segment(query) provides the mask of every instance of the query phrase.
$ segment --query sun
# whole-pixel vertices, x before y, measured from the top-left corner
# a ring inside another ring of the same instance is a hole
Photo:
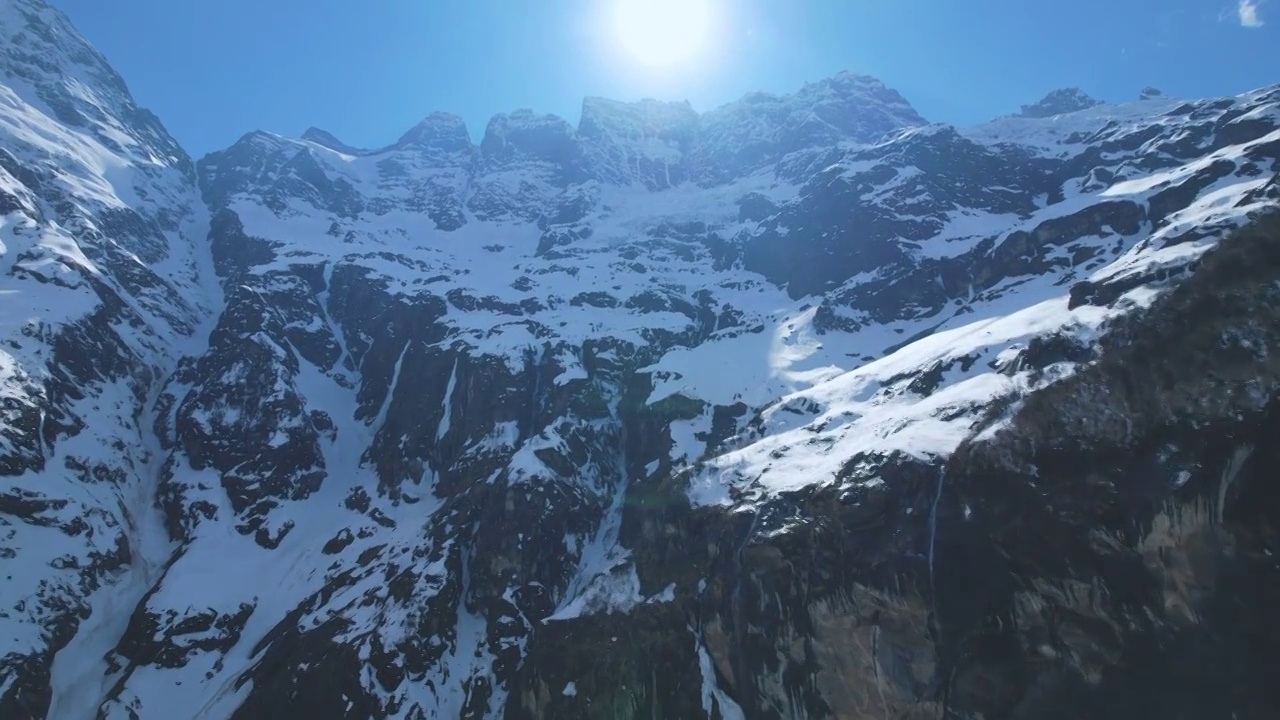
[[[669,69],[694,60],[708,48],[715,18],[711,0],[614,0],[612,19],[613,38],[630,61],[651,69]]]

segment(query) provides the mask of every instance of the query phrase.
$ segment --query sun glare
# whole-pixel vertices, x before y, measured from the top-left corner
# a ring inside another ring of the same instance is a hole
[[[710,42],[714,22],[712,0],[615,0],[612,19],[613,35],[621,50],[631,62],[653,69],[668,69],[697,59],[707,48]]]

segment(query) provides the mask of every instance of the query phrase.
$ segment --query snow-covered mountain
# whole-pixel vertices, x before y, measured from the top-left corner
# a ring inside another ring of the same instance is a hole
[[[295,140],[258,131],[194,164],[61,14],[37,0],[0,0],[0,718],[65,720],[319,718],[1008,718],[1087,717],[1273,717],[1280,572],[1272,556],[1280,501],[1266,475],[1277,429],[1280,239],[1274,226],[1230,234],[1280,201],[1280,86],[1232,98],[1181,101],[1147,89],[1135,103],[1105,104],[1069,89],[978,128],[930,124],[879,81],[846,73],[781,97],[761,94],[701,115],[686,104],[586,99],[579,125],[522,109],[493,119],[477,143],[457,116],[434,113],[384,149],[357,149],[314,127]]]

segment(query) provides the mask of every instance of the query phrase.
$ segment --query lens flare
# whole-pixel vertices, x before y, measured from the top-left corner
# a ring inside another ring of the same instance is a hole
[[[623,53],[634,63],[652,69],[670,68],[693,60],[706,49],[711,39],[714,14],[711,0],[616,0],[612,18],[614,37]]]

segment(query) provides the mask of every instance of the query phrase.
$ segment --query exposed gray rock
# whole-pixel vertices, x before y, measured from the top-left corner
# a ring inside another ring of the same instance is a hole
[[[1019,115],[1026,118],[1044,118],[1062,114],[1075,112],[1097,106],[1102,103],[1089,96],[1079,88],[1066,88],[1053,91],[1035,103],[1022,106]]]

